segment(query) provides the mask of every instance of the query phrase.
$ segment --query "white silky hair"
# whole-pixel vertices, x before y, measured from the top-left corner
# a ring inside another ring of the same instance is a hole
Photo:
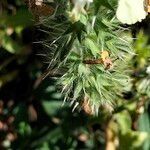
[[[136,22],[140,22],[144,19],[146,18],[147,14],[147,13],[144,8],[144,1],[146,0],[119,0],[118,5],[118,6],[117,10],[116,15],[119,21],[124,24],[135,24]]]

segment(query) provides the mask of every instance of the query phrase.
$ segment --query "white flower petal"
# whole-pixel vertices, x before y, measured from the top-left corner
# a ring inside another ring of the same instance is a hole
[[[141,22],[142,20],[146,18],[147,14],[147,13],[144,9],[144,0],[119,0],[118,6],[116,14],[119,21],[125,24],[125,23],[128,24],[133,24],[137,22]]]

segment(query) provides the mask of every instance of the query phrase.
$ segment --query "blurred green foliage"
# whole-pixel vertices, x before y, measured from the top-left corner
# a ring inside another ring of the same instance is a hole
[[[131,87],[126,87],[129,89],[127,93],[123,93],[125,98],[118,102],[118,106],[111,115],[105,109],[100,112],[99,116],[88,116],[84,111],[77,112],[73,112],[69,105],[62,106],[62,97],[55,85],[55,80],[49,77],[42,81],[43,72],[46,70],[47,64],[43,63],[43,58],[42,58],[36,54],[47,53],[42,45],[32,43],[47,37],[44,33],[39,30],[39,26],[35,26],[34,17],[28,10],[27,6],[20,0],[13,1],[9,0],[2,0],[0,3],[0,149],[27,150],[25,149],[34,150],[95,150],[100,149],[113,150],[113,147],[120,150],[150,150],[150,144],[150,84],[146,85],[145,83],[150,82],[150,75],[145,72],[150,63],[150,37],[145,34],[145,31],[150,33],[148,30],[149,18],[143,23],[133,26],[133,31],[142,28],[141,32],[136,34],[137,39],[134,43],[136,54],[130,63],[132,80]],[[108,2],[103,4],[112,9]],[[90,42],[89,46],[93,43]]]

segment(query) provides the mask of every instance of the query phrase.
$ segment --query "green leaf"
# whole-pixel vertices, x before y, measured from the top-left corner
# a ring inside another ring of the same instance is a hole
[[[131,131],[131,130],[119,136],[120,143],[119,150],[141,150],[142,148],[142,146],[147,137],[147,133],[145,132]]]
[[[20,8],[15,15],[6,15],[0,16],[0,21],[1,19],[0,25],[2,25],[9,26],[14,28],[19,26],[24,27],[29,26],[33,24],[33,17],[29,11],[27,10],[29,9],[22,7],[24,8]]]
[[[85,40],[85,44],[88,49],[89,47],[89,49],[95,58],[100,52],[100,49],[97,44],[98,43],[96,43],[92,40],[90,38],[86,38]]]
[[[2,39],[2,43],[1,43],[3,48],[5,48],[8,52],[13,53],[18,53],[24,48],[22,46],[17,43],[17,42],[12,39],[10,38],[12,37],[5,35],[7,34],[3,34],[3,37],[1,34]]]
[[[131,129],[131,127],[132,121],[130,116],[128,112],[127,111],[123,111],[115,115],[115,119],[116,118],[119,125],[119,129],[120,129],[122,133],[124,133],[129,132],[127,131]]]
[[[60,101],[43,101],[42,104],[47,114],[51,116],[55,115],[60,108],[61,108],[62,104],[62,102]]]
[[[20,122],[19,124],[18,131],[22,136],[29,135],[30,135],[32,131],[30,125],[25,122]]]
[[[138,122],[138,128],[140,131],[144,131],[148,133],[149,136],[147,140],[146,139],[143,145],[143,150],[149,150],[150,148],[150,141],[149,143],[150,139],[150,117],[148,111],[146,111],[141,115],[140,116]]]

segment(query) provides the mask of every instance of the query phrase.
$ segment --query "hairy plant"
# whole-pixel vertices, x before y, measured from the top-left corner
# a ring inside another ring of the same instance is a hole
[[[85,103],[91,114],[98,114],[100,107],[108,108],[112,110],[116,100],[122,95],[122,93],[129,82],[128,72],[127,65],[131,55],[133,55],[132,48],[128,41],[126,37],[123,37],[123,33],[126,29],[120,26],[115,16],[115,8],[116,4],[115,1],[110,2],[105,0],[105,2],[96,0],[91,3],[93,1],[85,1],[85,3],[82,3],[78,0],[74,0],[71,2],[67,1],[55,1],[55,11],[53,15],[48,18],[47,17],[42,20],[42,24],[46,27],[46,32],[49,36],[48,40],[42,42],[45,46],[49,48],[50,53],[48,57],[51,59],[49,67],[49,74],[53,75],[57,74],[61,74],[58,79],[58,84],[62,86],[62,92],[64,95],[64,102],[69,101],[74,106],[73,111],[78,105],[84,109]]]

